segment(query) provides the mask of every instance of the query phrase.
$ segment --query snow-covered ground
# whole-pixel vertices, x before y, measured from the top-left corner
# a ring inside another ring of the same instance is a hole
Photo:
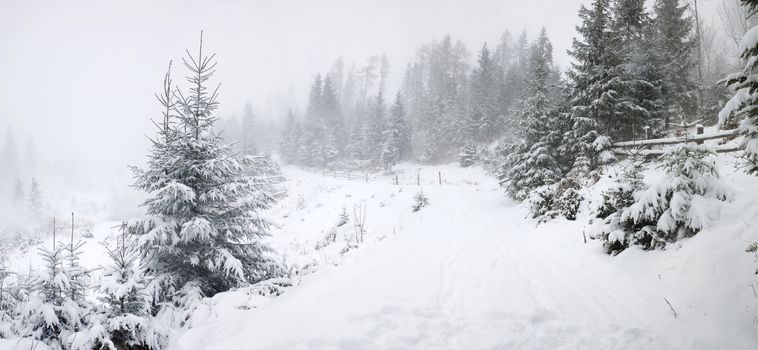
[[[273,223],[270,241],[291,269],[290,286],[279,290],[277,297],[260,286],[224,293],[204,301],[195,312],[187,328],[173,332],[170,349],[541,349],[550,348],[579,349],[758,349],[758,260],[758,254],[745,252],[749,244],[758,240],[758,193],[754,177],[735,172],[728,158],[722,156],[719,163],[726,182],[736,190],[736,201],[725,204],[708,229],[665,250],[648,252],[631,248],[614,257],[606,255],[599,242],[584,239],[588,208],[618,172],[612,169],[597,185],[586,189],[587,200],[576,222],[561,220],[537,225],[525,208],[508,199],[494,177],[477,168],[461,168],[454,165],[433,167],[404,164],[399,169],[398,186],[393,176],[370,176],[368,180],[350,181],[285,166],[287,196],[267,213]],[[91,230],[82,261],[92,268],[107,262],[103,245],[118,235],[117,223],[96,215],[77,219],[76,237]],[[22,271],[42,263],[32,247],[14,253],[12,270]],[[367,231],[361,244],[355,240],[353,208],[365,204]],[[413,213],[414,196],[422,190],[430,204]],[[350,218],[347,224],[337,227],[343,208]],[[61,228],[59,240],[68,240],[69,229]],[[648,178],[661,174],[650,170]]]
[[[255,288],[228,292],[207,300],[194,314],[190,328],[175,332],[171,349],[543,349],[548,348],[583,349],[758,349],[758,299],[753,288],[758,289],[755,255],[744,252],[749,243],[758,240],[758,210],[754,178],[743,175],[728,175],[725,180],[739,189],[736,202],[726,203],[719,219],[695,237],[661,251],[643,252],[632,248],[615,257],[607,256],[597,241],[584,242],[583,227],[587,221],[586,213],[575,222],[557,221],[537,226],[523,207],[508,200],[494,178],[480,169],[463,169],[455,166],[423,167],[403,165],[399,187],[391,176],[372,177],[370,181],[347,181],[286,167],[289,195],[269,213],[276,224],[271,241],[292,267],[292,284],[279,296],[260,296]],[[352,218],[353,206],[365,201],[367,234],[363,243],[355,243]],[[417,191],[416,172],[421,171],[422,190],[431,203],[414,214],[411,209]],[[325,238],[336,224],[344,206],[352,221],[335,230],[335,238]],[[438,172],[442,174],[443,185],[438,185]]]

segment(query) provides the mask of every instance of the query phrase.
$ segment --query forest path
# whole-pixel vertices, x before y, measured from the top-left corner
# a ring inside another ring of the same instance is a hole
[[[587,250],[576,225],[545,232],[535,230],[534,222],[524,218],[525,211],[507,198],[491,179],[483,177],[473,183],[464,173],[460,179],[448,179],[450,184],[423,188],[431,204],[417,213],[377,217],[380,213],[369,211],[368,223],[393,232],[390,228],[401,227],[399,231],[367,249],[359,249],[355,256],[337,267],[328,266],[267,304],[252,310],[225,312],[223,316],[202,322],[197,329],[184,333],[172,346],[176,349],[578,349],[667,349],[683,342],[674,335],[664,335],[661,324],[670,322],[673,316],[651,280],[640,281],[621,271],[612,258],[597,250]],[[365,184],[343,182],[339,186],[360,192],[359,187],[378,194],[396,190],[389,182]],[[321,184],[329,179],[317,179],[314,183]],[[401,207],[407,212],[408,202]]]

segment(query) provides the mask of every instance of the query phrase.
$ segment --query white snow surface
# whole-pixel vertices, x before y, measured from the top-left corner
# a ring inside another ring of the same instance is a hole
[[[256,349],[750,349],[758,349],[758,254],[744,252],[749,243],[758,241],[758,188],[755,177],[735,171],[732,159],[720,155],[719,168],[725,182],[735,190],[735,201],[724,204],[700,234],[656,252],[631,248],[614,257],[605,254],[600,242],[583,238],[589,210],[620,173],[618,167],[609,169],[598,183],[584,190],[585,200],[576,221],[559,220],[537,225],[524,207],[508,199],[494,177],[480,168],[461,168],[456,165],[438,166],[399,165],[399,187],[391,175],[369,175],[369,180],[351,181],[284,166],[288,195],[265,214],[274,222],[269,240],[291,269],[290,286],[277,296],[270,293],[269,283],[219,294],[202,302],[185,328],[172,331],[170,350]],[[94,268],[109,261],[101,242],[111,242],[118,234],[117,223],[100,216],[83,218],[95,237],[86,239],[82,265]],[[35,248],[16,252],[10,267],[22,272],[42,266]],[[364,243],[354,242],[353,207],[362,202],[367,208]],[[0,340],[0,350],[30,348],[29,340]],[[414,195],[422,189],[430,204],[413,214]],[[344,206],[351,219],[346,225],[335,229]],[[646,172],[648,182],[664,176],[659,170]],[[64,229],[58,238],[65,241],[70,233]],[[419,171],[422,187],[416,184]],[[50,237],[42,245],[51,246]]]
[[[369,182],[337,179],[285,166],[289,195],[268,213],[276,223],[271,241],[292,268],[292,285],[279,296],[260,296],[255,288],[226,292],[206,300],[195,312],[189,327],[173,333],[170,349],[659,349],[758,349],[758,300],[752,287],[758,288],[756,255],[744,252],[750,241],[758,241],[755,178],[740,174],[725,176],[726,182],[739,189],[735,202],[725,203],[720,218],[695,237],[667,247],[664,251],[645,252],[632,248],[614,257],[606,255],[598,241],[584,242],[583,233],[589,202],[575,223],[561,220],[537,226],[523,207],[507,199],[495,178],[478,168],[464,169],[453,165],[437,167],[402,165],[399,187],[392,176],[373,176]],[[353,239],[352,205],[365,201],[367,210],[365,243],[356,244]],[[352,221],[337,230],[336,243],[320,243],[337,221],[344,205]],[[413,195],[419,191],[415,172],[420,171],[423,191],[430,205],[412,214]],[[594,199],[611,180],[607,176],[590,190],[587,196]],[[442,174],[443,185],[438,185],[438,172]]]

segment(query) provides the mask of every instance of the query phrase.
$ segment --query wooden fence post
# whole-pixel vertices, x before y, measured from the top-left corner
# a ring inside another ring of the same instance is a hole
[[[442,171],[438,172],[439,185],[442,185],[441,172]]]
[[[696,134],[698,135],[702,135],[704,132],[704,128],[702,124],[697,124],[696,127]],[[703,140],[699,140],[698,142],[697,140],[697,144],[703,144],[704,142]]]
[[[398,185],[399,185],[399,181],[398,176],[399,175],[395,174],[395,184]]]
[[[365,181],[368,182],[369,182],[369,178],[367,172],[365,172]]]
[[[417,173],[417,185],[420,186],[420,173]]]

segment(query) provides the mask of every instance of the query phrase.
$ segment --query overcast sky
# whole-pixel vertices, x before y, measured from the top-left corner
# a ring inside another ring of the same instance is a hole
[[[524,28],[532,38],[543,25],[554,43],[556,61],[564,67],[568,61],[565,52],[573,38],[578,6],[590,0],[406,0],[365,1],[349,0],[304,1],[22,1],[0,0],[0,129],[12,125],[21,141],[31,130],[41,152],[63,159],[78,158],[94,173],[100,173],[97,168],[107,169],[141,161],[148,143],[144,135],[152,132],[150,118],[159,116],[160,110],[152,94],[159,89],[169,60],[179,61],[187,47],[195,52],[200,30],[204,30],[207,49],[216,52],[219,64],[215,80],[221,83],[219,116],[238,115],[247,100],[252,102],[259,114],[271,114],[268,105],[293,97],[302,105],[313,74],[327,71],[338,56],[361,65],[367,56],[384,52],[390,59],[392,90],[397,87],[403,68],[420,45],[448,34],[465,42],[473,56],[485,40],[493,46],[506,28],[516,34]],[[185,73],[175,63],[174,76]],[[710,4],[721,0],[700,0]]]

